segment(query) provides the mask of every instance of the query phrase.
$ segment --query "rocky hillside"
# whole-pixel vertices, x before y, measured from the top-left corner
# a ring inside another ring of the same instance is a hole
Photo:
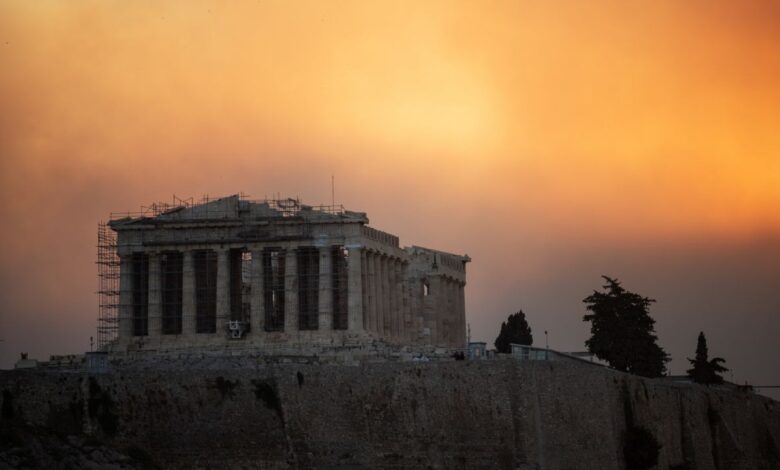
[[[388,362],[356,366],[334,365],[265,364],[249,358],[207,362],[163,361],[113,367],[112,372],[95,375],[77,371],[31,369],[1,372],[0,466],[62,468],[267,468],[399,468],[614,469],[639,468],[656,456],[658,469],[780,469],[780,402],[752,394],[642,379],[595,366],[558,362],[519,362],[511,360],[414,363]]]

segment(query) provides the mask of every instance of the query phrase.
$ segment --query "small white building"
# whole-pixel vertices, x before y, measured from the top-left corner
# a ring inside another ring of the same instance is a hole
[[[470,360],[487,359],[486,343],[484,342],[468,342],[468,359]]]
[[[523,360],[552,360],[553,358],[550,349],[538,348],[532,346],[513,343],[511,343],[511,356],[516,359]]]
[[[38,367],[38,361],[34,359],[29,359],[27,353],[21,353],[21,357],[15,364],[15,369],[19,369],[34,368]]]

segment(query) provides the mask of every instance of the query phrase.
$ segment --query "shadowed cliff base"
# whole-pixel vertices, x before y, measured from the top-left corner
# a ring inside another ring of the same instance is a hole
[[[91,376],[76,372],[36,370],[0,372],[2,435],[18,437],[0,441],[0,463],[19,467],[19,454],[29,463],[47,464],[50,468],[75,468],[80,460],[56,458],[67,448],[83,449],[69,452],[96,456],[121,468],[424,468],[625,469],[627,459],[642,461],[657,448],[657,468],[736,469],[775,469],[780,465],[780,407],[776,401],[752,394],[711,389],[704,386],[638,378],[599,367],[558,362],[517,362],[512,360],[415,363],[380,363],[357,366],[288,364],[267,365],[245,358],[225,358],[222,367],[189,365],[185,370],[172,360],[164,364],[118,368],[110,373]]]

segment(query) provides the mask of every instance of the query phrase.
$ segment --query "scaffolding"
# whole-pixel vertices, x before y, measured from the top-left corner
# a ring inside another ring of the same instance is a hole
[[[119,298],[119,287],[120,265],[117,253],[117,242],[116,235],[103,221],[98,224],[97,264],[98,274],[98,296],[99,308],[97,328],[97,350],[102,350],[118,336]]]

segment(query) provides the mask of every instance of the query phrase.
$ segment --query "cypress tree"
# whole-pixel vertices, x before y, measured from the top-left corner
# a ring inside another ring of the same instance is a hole
[[[708,350],[706,338],[703,332],[700,332],[698,338],[695,359],[687,358],[692,365],[691,369],[687,370],[688,375],[694,382],[704,384],[718,384],[723,383],[723,377],[719,374],[728,370],[728,369],[720,365],[726,361],[722,358],[718,357],[709,360],[708,355]]]
[[[511,343],[527,345],[532,345],[533,339],[531,329],[527,322],[524,312],[521,310],[509,316],[506,322],[502,322],[499,334],[494,343],[496,350],[500,353],[511,353]]]

